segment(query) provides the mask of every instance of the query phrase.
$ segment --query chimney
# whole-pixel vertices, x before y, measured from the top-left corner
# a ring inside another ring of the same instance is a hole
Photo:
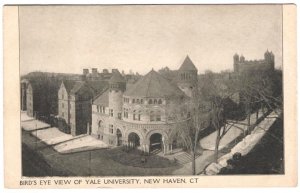
[[[109,73],[107,69],[103,69],[103,73],[106,74],[108,74]]]
[[[115,73],[119,70],[116,69],[112,69],[112,73]]]
[[[83,69],[83,75],[85,75],[89,74],[89,70],[87,69]]]
[[[94,75],[98,73],[97,68],[92,68],[92,74]]]

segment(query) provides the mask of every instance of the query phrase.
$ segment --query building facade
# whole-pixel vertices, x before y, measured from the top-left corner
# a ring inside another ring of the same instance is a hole
[[[84,134],[90,134],[91,128],[91,117],[92,99],[106,87],[107,83],[102,81],[88,81],[84,79],[81,81],[63,81],[58,92],[58,110],[59,122],[60,120],[59,126],[60,130],[64,131],[64,132],[72,134],[74,136]]]
[[[236,54],[233,56],[233,62],[234,72],[237,73],[251,73],[269,71],[274,71],[275,59],[275,57],[273,53],[267,50],[264,55],[264,59],[258,60],[246,60],[244,56],[243,55],[239,56],[240,55]]]
[[[197,82],[197,69],[189,58],[187,57],[181,66],[178,71],[179,77],[177,84],[172,83],[154,70],[152,70],[129,88],[126,88],[126,82],[123,76],[117,71],[114,73],[109,81],[109,87],[97,97],[94,99],[92,107],[92,130],[90,134],[112,146],[117,146],[124,145],[137,148],[144,152],[150,152],[156,149],[160,149],[167,153],[174,148],[175,142],[170,136],[172,130],[179,121],[183,121],[187,118],[175,119],[172,115],[171,109],[176,109],[177,106],[191,99]]]

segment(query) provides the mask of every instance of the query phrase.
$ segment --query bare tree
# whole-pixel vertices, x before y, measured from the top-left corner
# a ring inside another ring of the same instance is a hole
[[[199,142],[200,138],[199,135],[201,131],[209,126],[209,113],[203,109],[203,103],[202,105],[195,91],[193,99],[182,99],[176,103],[176,105],[169,104],[167,115],[170,123],[174,123],[171,132],[171,140],[175,140],[183,146],[191,156],[192,160],[192,174],[195,175],[196,173],[196,154],[201,154],[202,149]]]

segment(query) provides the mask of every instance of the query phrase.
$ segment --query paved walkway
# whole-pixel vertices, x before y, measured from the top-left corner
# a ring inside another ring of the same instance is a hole
[[[196,159],[196,173],[200,173],[204,170],[207,165],[213,162],[214,158],[215,140],[216,140],[217,130],[206,137],[200,140],[200,144],[203,149],[202,155],[198,156]],[[230,144],[236,139],[243,134],[244,130],[246,130],[247,126],[246,127],[247,119],[241,121],[232,123],[234,125],[228,131],[225,135],[220,142],[219,151],[219,157],[223,156],[225,154],[221,150],[228,146]],[[174,175],[183,175],[192,174],[192,167],[191,156],[190,158],[190,162],[187,163],[183,165],[183,167],[173,172]],[[256,121],[256,113],[253,113],[250,118],[251,125],[252,123],[253,125]],[[258,117],[260,117],[263,115],[261,111]]]

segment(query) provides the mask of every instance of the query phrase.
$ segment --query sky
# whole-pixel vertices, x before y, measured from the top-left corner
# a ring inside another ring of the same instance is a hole
[[[152,69],[157,70],[167,66],[173,70],[178,69],[188,54],[200,73],[210,70],[216,72],[233,69],[233,55],[236,53],[245,55],[246,60],[263,59],[264,53],[267,49],[275,54],[275,65],[278,69],[282,64],[282,12],[281,5],[203,5],[143,6],[139,5],[129,6],[107,6],[24,6],[19,8],[20,38],[20,71],[22,75],[34,71],[73,73],[82,73],[82,68],[98,68],[99,71],[105,68],[109,69],[116,68],[127,73],[131,70],[144,75]]]

